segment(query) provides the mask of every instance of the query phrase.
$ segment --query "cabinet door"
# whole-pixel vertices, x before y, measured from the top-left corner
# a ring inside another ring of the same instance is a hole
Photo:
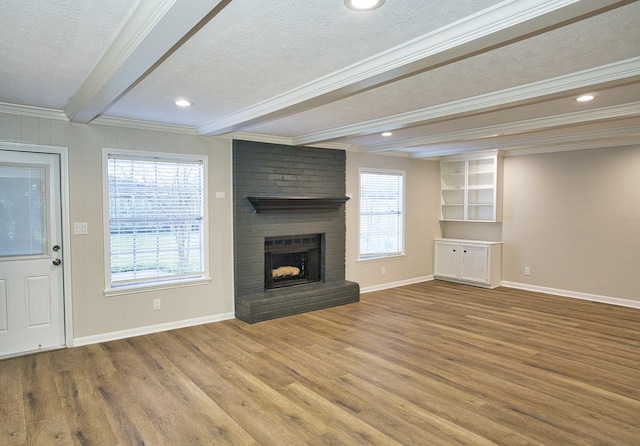
[[[485,245],[460,244],[461,266],[460,280],[479,282],[485,284],[489,283],[489,246]]]
[[[459,243],[436,241],[438,242],[434,242],[434,276],[444,277],[456,279],[458,278],[458,271],[460,247]]]

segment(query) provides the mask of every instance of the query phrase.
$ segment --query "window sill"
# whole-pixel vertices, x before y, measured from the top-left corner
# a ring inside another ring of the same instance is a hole
[[[357,263],[366,263],[380,261],[393,260],[397,260],[406,256],[405,252],[400,254],[397,254],[385,256],[381,256],[362,258],[357,259]]]
[[[103,294],[107,297],[140,293],[149,292],[168,289],[181,288],[192,286],[205,285],[211,283],[211,278],[207,277],[197,279],[169,282],[158,284],[148,284],[105,289]]]

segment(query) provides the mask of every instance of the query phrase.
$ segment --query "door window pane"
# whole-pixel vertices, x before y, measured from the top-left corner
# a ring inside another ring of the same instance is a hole
[[[47,208],[45,183],[46,179],[46,167],[29,167],[7,164],[0,164],[0,256],[41,255],[45,253],[46,237],[46,217]]]

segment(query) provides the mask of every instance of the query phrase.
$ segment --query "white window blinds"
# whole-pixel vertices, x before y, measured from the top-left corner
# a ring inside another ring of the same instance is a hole
[[[404,172],[390,171],[373,171],[361,170],[360,175],[360,258],[369,258],[394,255],[400,255],[403,251],[403,206]]]
[[[109,153],[107,161],[108,179],[109,250],[110,258],[110,283],[112,288],[143,283],[152,283],[191,278],[200,278],[204,276],[204,196],[204,165],[202,159],[189,160],[139,156]]]

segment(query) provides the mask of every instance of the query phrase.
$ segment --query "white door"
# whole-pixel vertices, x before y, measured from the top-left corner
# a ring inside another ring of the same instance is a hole
[[[489,254],[489,247],[484,245],[461,244],[460,246],[462,258],[462,262],[460,278],[462,280],[484,283],[488,283]]]
[[[63,282],[63,270],[61,263],[63,259],[61,217],[60,156],[56,154],[0,150],[0,357],[65,346]]]

